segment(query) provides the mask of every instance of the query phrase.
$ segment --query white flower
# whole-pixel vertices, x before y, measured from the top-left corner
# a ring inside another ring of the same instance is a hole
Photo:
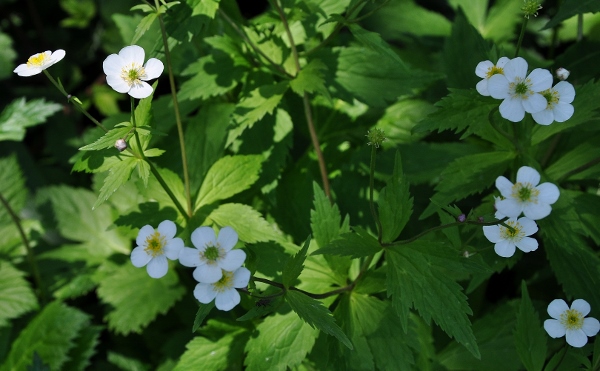
[[[515,218],[509,219],[504,223],[513,228],[513,231],[503,225],[487,226],[482,227],[485,236],[490,242],[495,243],[494,251],[500,256],[507,258],[513,256],[517,247],[524,252],[528,252],[535,251],[538,247],[538,242],[534,238],[526,237],[538,232],[538,227],[534,221],[525,217],[517,219]]]
[[[506,57],[501,57],[495,65],[492,62],[488,60],[480,62],[476,67],[475,74],[483,79],[477,83],[476,88],[479,93],[484,96],[489,96],[490,94],[488,90],[488,79],[494,75],[499,74],[504,74],[503,66],[510,60]]]
[[[234,271],[242,265],[246,257],[245,251],[238,249],[232,250],[238,240],[238,234],[230,227],[225,227],[221,229],[217,239],[213,229],[209,227],[200,227],[192,232],[191,239],[195,249],[186,247],[181,250],[179,258],[181,264],[188,267],[196,267],[193,273],[193,277],[199,282],[204,283],[214,283],[222,279],[222,271]]]
[[[517,173],[517,181],[514,185],[505,177],[501,176],[496,179],[496,186],[500,192],[504,199],[496,202],[495,206],[500,214],[512,218],[516,218],[523,212],[526,217],[533,220],[539,220],[549,215],[552,209],[550,205],[557,201],[560,194],[558,187],[551,183],[546,182],[538,185],[540,178],[539,173],[534,169],[527,166],[522,166]]]
[[[241,267],[232,272],[224,271],[223,272],[221,279],[214,283],[198,283],[194,290],[194,295],[198,301],[204,304],[208,304],[215,298],[215,305],[219,310],[228,311],[240,303],[240,296],[236,289],[246,287],[250,278],[250,271],[244,267]]]
[[[501,116],[513,122],[520,122],[524,117],[525,112],[534,113],[544,110],[547,105],[547,101],[539,92],[546,90],[551,88],[553,79],[551,74],[548,70],[540,69],[534,69],[527,77],[527,63],[522,57],[518,57],[507,62],[503,68],[504,74],[496,74],[490,77],[487,84],[488,90],[491,96],[497,99],[504,99],[499,108]]]
[[[176,225],[172,221],[166,220],[161,222],[156,230],[148,224],[141,228],[136,239],[137,247],[133,249],[130,257],[134,266],[139,268],[145,266],[150,277],[155,278],[161,278],[168,272],[168,263],[167,259],[174,260],[178,258],[180,251],[184,246],[182,238],[174,238],[176,231]]]
[[[12,71],[20,76],[30,76],[35,75],[40,73],[47,68],[58,62],[63,59],[66,53],[64,50],[60,49],[53,52],[47,51],[40,53],[34,55],[29,58],[26,64],[21,64]]]
[[[584,299],[577,299],[573,301],[570,309],[564,300],[560,299],[554,299],[548,306],[548,314],[554,319],[549,319],[544,322],[544,328],[552,338],[558,338],[566,335],[566,340],[569,345],[579,348],[584,346],[588,341],[587,337],[595,336],[600,331],[600,322],[596,319],[591,317],[584,318],[591,310],[590,306]]]
[[[146,98],[152,94],[153,89],[146,81],[157,78],[162,74],[164,67],[162,62],[155,58],[151,58],[143,65],[145,54],[144,49],[136,45],[124,47],[118,54],[111,54],[103,61],[103,70],[106,75],[107,83],[115,90],[120,93],[127,93],[131,96],[138,99]]]
[[[539,93],[547,99],[547,108],[541,111],[532,114],[533,119],[539,124],[544,125],[549,125],[554,121],[563,122],[569,119],[574,114],[574,107],[569,103],[573,102],[575,95],[575,91],[572,85],[565,81],[561,81],[552,88]]]

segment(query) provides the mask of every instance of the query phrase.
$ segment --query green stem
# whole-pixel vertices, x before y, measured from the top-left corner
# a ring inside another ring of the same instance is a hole
[[[583,13],[579,13],[578,15],[577,22],[577,42],[578,42],[582,41],[583,37],[583,25],[584,21],[583,17]]]
[[[499,107],[494,107],[490,112],[488,115],[488,120],[492,127],[500,134],[506,138],[511,142],[512,142],[518,152],[522,153],[524,151],[523,150],[518,140],[499,127],[496,123],[494,119],[494,116],[495,112],[499,110]]]
[[[41,278],[34,254],[26,234],[22,226],[21,221],[19,217],[14,211],[7,200],[6,200],[2,194],[0,194],[0,202],[5,208],[8,212],[19,232],[22,242],[25,247],[27,254],[27,258],[31,271],[33,277],[37,288],[37,295],[40,302],[43,303],[44,301],[44,292]]]
[[[187,215],[191,218],[193,211],[191,197],[190,183],[188,166],[185,145],[183,129],[178,102],[177,97],[177,92],[175,84],[170,53],[168,45],[167,35],[161,14],[158,14],[158,18],[160,25],[167,67],[174,110],[179,138],[184,180],[185,193],[187,205]]]
[[[67,93],[61,85],[51,76],[47,70],[43,70],[44,73],[55,87],[67,98],[69,102],[70,102],[82,113],[96,125],[101,128],[105,132],[109,132],[102,124],[89,114],[85,108],[81,104],[78,98],[74,97]]]
[[[517,45],[515,53],[515,58],[518,57],[520,49],[524,36],[527,24],[529,19],[525,17],[524,17]]]
[[[312,298],[317,299],[322,299],[348,291],[353,290],[351,289],[355,286],[352,284],[321,294],[317,294],[311,293],[295,287],[289,287],[288,289],[292,291],[296,291],[304,294]],[[281,289],[286,290],[285,286],[283,284],[263,278],[253,276],[251,279],[256,282],[262,282]]]
[[[377,213],[375,209],[374,200],[373,202],[374,194],[374,176],[376,160],[376,145],[373,143],[371,152],[369,186],[369,200],[371,212],[373,217],[376,224],[377,232],[378,236],[378,240],[381,245],[382,242],[382,226]]]

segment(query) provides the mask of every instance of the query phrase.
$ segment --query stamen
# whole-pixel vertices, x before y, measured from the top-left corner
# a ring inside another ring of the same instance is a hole
[[[163,248],[166,244],[165,237],[156,230],[153,234],[149,235],[146,239],[146,248],[144,249],[147,253],[153,257],[163,254]]]
[[[39,53],[35,55],[30,57],[27,62],[27,66],[30,67],[39,67],[43,66],[46,61],[46,60],[50,58],[50,53],[46,52],[42,53]]]
[[[560,321],[563,326],[568,329],[573,330],[581,329],[583,327],[584,317],[582,313],[574,309],[570,309],[563,312],[560,316]]]
[[[488,78],[488,79],[492,76],[498,74],[503,74],[503,68],[495,66],[494,66],[490,68],[489,68],[486,74],[486,78]]]
[[[121,78],[130,86],[140,84],[142,79],[146,79],[147,77],[145,70],[143,66],[133,63],[128,67],[123,67],[121,73]]]

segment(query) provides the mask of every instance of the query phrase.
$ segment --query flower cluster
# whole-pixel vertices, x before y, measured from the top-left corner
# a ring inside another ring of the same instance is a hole
[[[596,319],[591,317],[585,318],[585,316],[589,314],[591,310],[589,303],[582,299],[577,299],[573,301],[570,308],[563,299],[554,299],[548,306],[547,311],[551,318],[544,322],[544,328],[552,338],[559,338],[566,335],[566,340],[569,345],[579,348],[584,346],[587,342],[589,337],[595,336],[600,330],[600,322]]]
[[[575,112],[572,105],[575,95],[575,91],[572,85],[565,81],[560,81],[552,88],[553,76],[548,70],[537,68],[527,74],[528,64],[522,57],[511,59],[502,56],[495,65],[490,60],[481,62],[476,66],[475,74],[483,79],[476,86],[477,91],[484,96],[491,96],[497,99],[502,99],[499,110],[502,117],[513,122],[520,122],[524,117],[526,112],[532,114],[534,121],[541,125],[549,125],[554,121],[563,122],[569,119]]]
[[[246,287],[250,278],[250,271],[242,266],[246,257],[245,251],[234,248],[238,241],[238,234],[230,227],[225,227],[221,229],[217,238],[213,229],[209,227],[200,227],[192,232],[191,239],[195,248],[185,247],[182,238],[174,238],[176,231],[176,225],[171,221],[166,220],[159,224],[156,230],[149,225],[142,227],[139,232],[136,241],[138,246],[133,250],[130,257],[134,266],[139,267],[145,266],[151,278],[162,278],[168,272],[168,263],[167,259],[174,260],[178,259],[182,265],[196,268],[193,273],[193,277],[199,282],[194,291],[194,296],[202,303],[207,304],[214,300],[217,308],[226,311],[230,310],[240,302],[240,296],[236,289]]]

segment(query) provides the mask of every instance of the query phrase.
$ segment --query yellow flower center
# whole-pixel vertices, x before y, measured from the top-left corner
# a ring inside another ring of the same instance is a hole
[[[552,89],[548,89],[539,93],[546,98],[547,102],[547,109],[551,109],[558,103],[559,99],[559,95],[557,91]]]
[[[35,55],[30,57],[27,62],[27,66],[30,67],[39,67],[43,66],[50,57],[52,53],[46,52],[42,53],[39,53]]]
[[[123,67],[121,71],[121,78],[130,86],[136,85],[141,83],[141,79],[146,79],[146,73],[144,67],[140,65],[136,65],[135,63],[131,63],[131,65]]]
[[[574,309],[570,309],[560,314],[560,322],[566,329],[573,330],[582,329],[584,321],[584,317],[582,313]]]
[[[517,200],[522,203],[533,203],[537,204],[537,200],[539,195],[539,190],[529,183],[522,183],[518,182],[513,185],[512,190],[511,196]]]
[[[163,249],[166,244],[166,238],[157,231],[156,230],[153,234],[149,235],[146,239],[146,248],[144,249],[147,253],[153,257],[155,257],[163,254]]]
[[[507,225],[514,229],[511,231],[510,229],[500,225],[500,231],[501,235],[504,239],[514,241],[518,241],[525,237],[525,233],[524,233],[520,224],[515,221],[507,221],[506,224]]]
[[[213,285],[214,290],[218,292],[223,292],[233,286],[233,272],[222,270],[222,274],[223,274],[221,279],[215,283]]]
[[[224,257],[226,253],[224,249],[222,248],[217,244],[217,246],[213,246],[210,242],[208,246],[203,253],[201,251],[200,256],[200,258],[205,261],[206,261],[207,264],[216,264],[220,259]]]
[[[488,79],[492,76],[498,74],[503,74],[503,68],[495,66],[489,68],[486,74],[486,78],[488,78]]]
[[[514,82],[509,83],[509,90],[513,92],[511,97],[524,100],[529,99],[527,98],[533,94],[533,92],[530,88],[532,84],[530,79],[522,79],[517,77]]]

